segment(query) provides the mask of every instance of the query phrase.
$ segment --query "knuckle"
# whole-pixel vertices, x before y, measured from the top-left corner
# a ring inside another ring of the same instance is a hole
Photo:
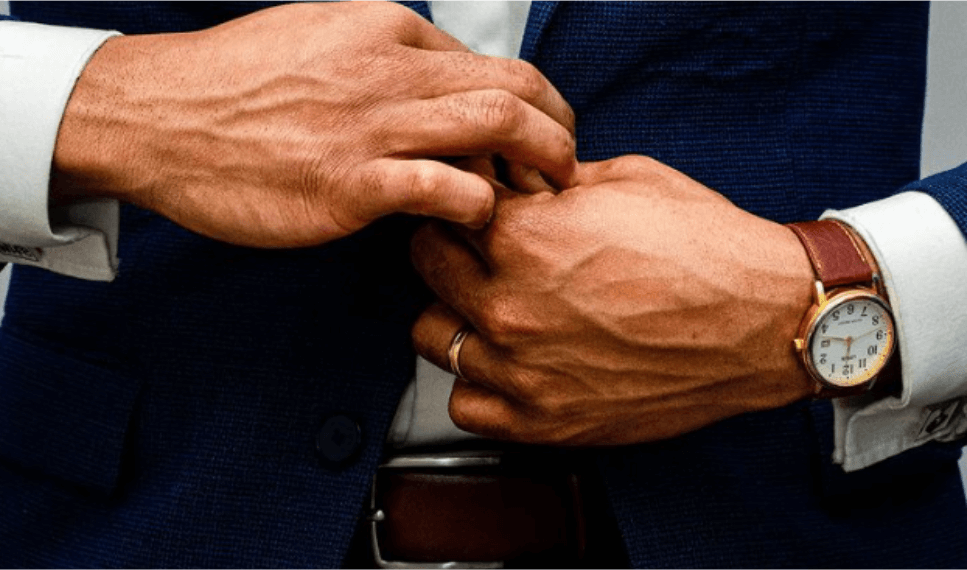
[[[653,158],[642,155],[628,155],[619,157],[614,160],[614,167],[617,172],[630,174],[646,170],[651,170],[657,162]]]
[[[432,169],[425,163],[414,163],[407,170],[404,182],[404,188],[411,193],[419,193],[431,186],[433,177]]]
[[[360,205],[356,200],[353,192],[346,193],[335,191],[339,180],[351,180],[342,169],[332,169],[322,157],[317,156],[308,160],[302,165],[298,187],[302,195],[302,200],[307,212],[307,219],[316,219],[321,212],[326,212],[342,233],[351,233],[369,221]],[[350,184],[366,185],[366,181],[358,179]]]
[[[644,175],[652,176],[659,163],[654,159],[650,157],[642,155],[624,155],[603,161],[597,164],[596,169],[600,178],[620,179]]]
[[[366,22],[369,26],[368,40],[376,40],[376,44],[382,43],[385,49],[395,47],[398,43],[409,44],[420,32],[421,18],[413,11],[394,2],[367,2],[362,4],[366,13]]]
[[[437,169],[430,164],[423,162],[418,162],[412,164],[407,170],[396,198],[399,203],[422,210],[424,206],[429,206],[433,192],[439,187],[439,178]]]
[[[633,172],[644,174],[656,174],[664,176],[668,175],[672,171],[669,167],[652,157],[643,155],[634,155],[627,157],[628,167]]]
[[[544,77],[535,66],[528,62],[520,60],[507,60],[508,72],[514,77],[518,92],[520,96],[527,100],[535,100],[541,97],[547,89],[548,85]]]
[[[517,131],[524,117],[524,108],[521,100],[509,92],[500,90],[489,90],[482,95],[478,104],[478,113],[479,121],[484,129],[498,136],[510,136]]]
[[[370,12],[381,21],[391,23],[397,25],[402,25],[410,21],[408,17],[412,11],[394,2],[373,2],[364,4]]]
[[[525,370],[519,368],[507,374],[507,380],[508,384],[514,387],[515,395],[519,401],[532,411],[541,411],[544,407],[544,401],[548,395],[548,388],[550,388],[541,376],[529,373]]]
[[[553,139],[547,145],[548,151],[552,153],[555,158],[562,163],[572,161],[576,155],[576,140],[565,128],[561,127],[554,130]]]
[[[421,25],[423,22],[421,17],[411,10],[402,6],[395,2],[385,2],[382,4],[388,4],[391,8],[389,16],[403,35],[417,34]]]
[[[553,396],[554,391],[550,390],[542,390],[542,396],[536,401],[541,416],[549,420],[553,420],[570,417],[573,411],[567,399]]]
[[[505,347],[513,344],[520,330],[519,321],[520,312],[514,299],[505,294],[494,294],[482,302],[482,314],[480,328],[489,341],[498,346]]]

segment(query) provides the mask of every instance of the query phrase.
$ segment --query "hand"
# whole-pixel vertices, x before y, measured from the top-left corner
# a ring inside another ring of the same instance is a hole
[[[486,436],[535,443],[586,445],[615,445],[669,438],[744,412],[779,407],[810,395],[814,387],[794,355],[792,340],[812,298],[812,268],[798,239],[786,228],[738,209],[726,199],[679,172],[645,157],[626,157],[578,167],[578,186],[554,195],[547,192],[530,195],[499,191],[494,221],[481,232],[456,231],[439,223],[429,224],[415,235],[411,249],[417,269],[443,301],[424,313],[413,328],[416,350],[439,366],[448,369],[447,348],[455,332],[465,324],[473,328],[459,355],[464,379],[455,383],[449,411],[457,426]]]
[[[525,62],[479,56],[408,9],[387,2],[286,6],[270,9],[197,33],[118,37],[107,41],[87,65],[67,106],[55,150],[52,197],[56,202],[88,196],[113,196],[153,210],[200,234],[237,244],[264,247],[289,247],[319,244],[352,233],[380,216],[395,212],[428,215],[478,227],[491,217],[494,197],[488,182],[433,158],[496,153],[540,170],[561,186],[571,183],[575,166],[572,111],[542,75]]]

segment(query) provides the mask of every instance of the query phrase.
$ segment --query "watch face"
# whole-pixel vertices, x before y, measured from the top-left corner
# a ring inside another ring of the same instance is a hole
[[[895,334],[894,325],[890,312],[879,299],[871,295],[860,293],[853,293],[832,299],[816,319],[809,342],[808,360],[815,373],[829,384],[838,387],[848,387],[860,385],[875,377],[884,367],[893,350]]]

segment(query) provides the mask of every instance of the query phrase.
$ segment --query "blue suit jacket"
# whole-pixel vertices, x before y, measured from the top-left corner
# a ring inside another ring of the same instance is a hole
[[[192,234],[150,213],[127,206],[122,212],[121,276],[112,284],[83,282],[24,267],[15,272],[0,338],[0,566],[337,566],[347,549],[401,391],[414,372],[409,327],[429,297],[408,263],[407,238],[417,221],[397,216],[328,246],[295,251],[261,251],[224,245]],[[561,91],[577,112],[580,159],[592,161],[629,153],[649,154],[729,196],[741,208],[781,222],[816,218],[824,208],[842,208],[887,196],[909,184],[936,197],[967,232],[967,168],[917,183],[924,88],[927,8],[921,4],[757,4],[535,3],[521,50]],[[931,444],[851,475],[832,465],[832,414],[828,403],[800,403],[778,410],[741,416],[667,442],[570,454],[597,463],[633,562],[642,566],[967,566],[967,513],[956,463],[960,445]],[[144,33],[200,29],[260,8],[264,4],[130,3],[15,3],[13,12],[22,19]],[[314,449],[319,428],[339,414],[361,426],[360,449],[345,462],[320,462]]]

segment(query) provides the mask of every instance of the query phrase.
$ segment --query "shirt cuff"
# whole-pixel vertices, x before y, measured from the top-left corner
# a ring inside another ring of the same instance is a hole
[[[119,219],[119,204],[114,200],[92,200],[54,209],[48,207],[49,177],[58,130],[68,101],[77,79],[91,57],[103,43],[118,32],[51,26],[7,20],[0,22],[0,263],[4,261],[37,266],[76,277],[95,280],[112,280],[116,274]]]
[[[834,401],[835,427],[835,447],[833,460],[847,472],[858,470],[930,441],[946,441],[958,438],[967,433],[967,408],[963,405],[967,391],[967,353],[963,349],[967,331],[967,306],[960,293],[967,282],[967,241],[954,221],[936,200],[921,192],[905,192],[886,199],[842,211],[828,211],[821,217],[840,220],[850,225],[864,238],[876,258],[896,318],[898,347],[902,366],[902,395],[871,401],[866,397],[842,398]]]

